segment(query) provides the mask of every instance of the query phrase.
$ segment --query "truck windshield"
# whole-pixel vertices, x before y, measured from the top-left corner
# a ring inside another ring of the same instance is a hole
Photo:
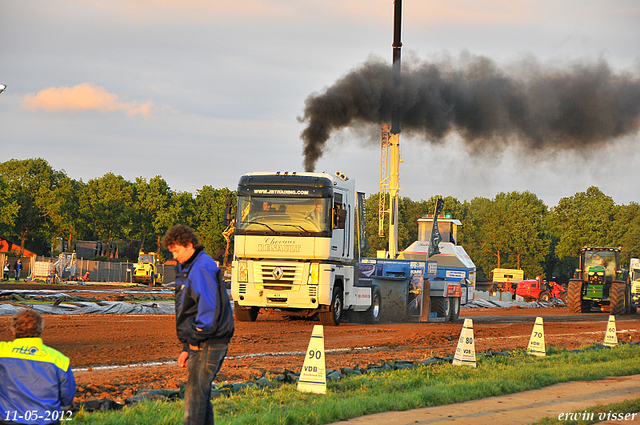
[[[290,234],[329,232],[331,198],[270,197],[238,196],[237,207],[236,231],[255,233],[273,234],[292,233]]]

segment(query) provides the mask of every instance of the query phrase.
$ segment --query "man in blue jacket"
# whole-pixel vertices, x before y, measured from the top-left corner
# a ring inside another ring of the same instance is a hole
[[[228,350],[228,345],[234,333],[234,322],[230,303],[226,289],[220,278],[221,273],[215,261],[204,251],[195,232],[186,225],[176,225],[169,230],[162,239],[163,245],[170,250],[178,263],[176,267],[175,296],[176,326],[178,339],[183,343],[183,348],[178,358],[178,366],[188,368],[188,379],[185,391],[185,406],[184,423],[189,425],[196,424],[212,425],[214,421],[213,408],[211,401],[211,385],[222,364]]]
[[[15,339],[11,342],[0,342],[0,423],[23,424],[38,424],[42,425],[58,423],[62,420],[71,420],[71,412],[61,408],[72,405],[76,390],[75,380],[67,357],[54,349],[44,345],[40,336],[44,327],[43,319],[38,313],[30,309],[24,309],[17,313],[10,326]]]

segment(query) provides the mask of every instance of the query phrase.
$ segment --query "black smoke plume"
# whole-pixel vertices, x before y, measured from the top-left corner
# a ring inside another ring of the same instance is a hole
[[[528,150],[544,151],[571,150],[581,152],[607,145],[617,138],[637,132],[640,128],[640,77],[629,72],[615,73],[605,61],[575,64],[559,69],[542,65],[531,59],[502,69],[491,59],[476,56],[454,63],[450,60],[428,63],[403,64],[401,88],[394,94],[391,65],[381,60],[371,60],[350,72],[319,94],[312,94],[306,99],[304,113],[298,120],[307,124],[301,135],[304,143],[304,165],[306,171],[313,171],[332,132],[354,125],[371,124],[379,125],[390,121],[393,109],[398,108],[403,133],[418,135],[431,143],[441,143],[452,131],[459,134],[469,149],[481,153],[509,144],[517,144]]]

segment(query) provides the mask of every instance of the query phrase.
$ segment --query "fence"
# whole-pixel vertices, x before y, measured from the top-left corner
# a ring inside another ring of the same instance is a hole
[[[111,262],[91,261],[77,258],[75,276],[83,276],[88,272],[88,280],[92,282],[131,282],[131,274],[135,263],[127,262]],[[158,270],[163,276],[163,284],[175,281],[175,270],[173,265],[166,265],[162,264],[158,266]],[[43,262],[54,263],[59,259],[53,258],[38,257],[36,262]]]

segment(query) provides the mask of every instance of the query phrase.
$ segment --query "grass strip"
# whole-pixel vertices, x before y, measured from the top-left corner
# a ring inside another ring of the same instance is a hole
[[[549,349],[546,357],[527,356],[523,351],[514,352],[512,357],[478,358],[478,368],[445,364],[350,377],[328,384],[326,395],[297,392],[295,385],[288,384],[275,388],[252,388],[213,400],[217,424],[324,424],[360,416],[388,411],[402,411],[416,408],[442,405],[536,389],[567,381],[600,379],[609,376],[622,376],[640,373],[639,345],[624,345],[610,349],[590,349],[579,353]],[[183,402],[153,402],[141,403],[116,411],[92,413],[79,412],[73,420],[78,424],[178,424],[182,422]]]
[[[622,402],[603,405],[599,404],[580,411],[569,412],[564,414],[560,420],[559,417],[554,418],[546,417],[529,425],[586,425],[595,424],[607,420],[614,420],[623,423],[637,423],[640,419],[640,398],[636,399],[632,399]]]

